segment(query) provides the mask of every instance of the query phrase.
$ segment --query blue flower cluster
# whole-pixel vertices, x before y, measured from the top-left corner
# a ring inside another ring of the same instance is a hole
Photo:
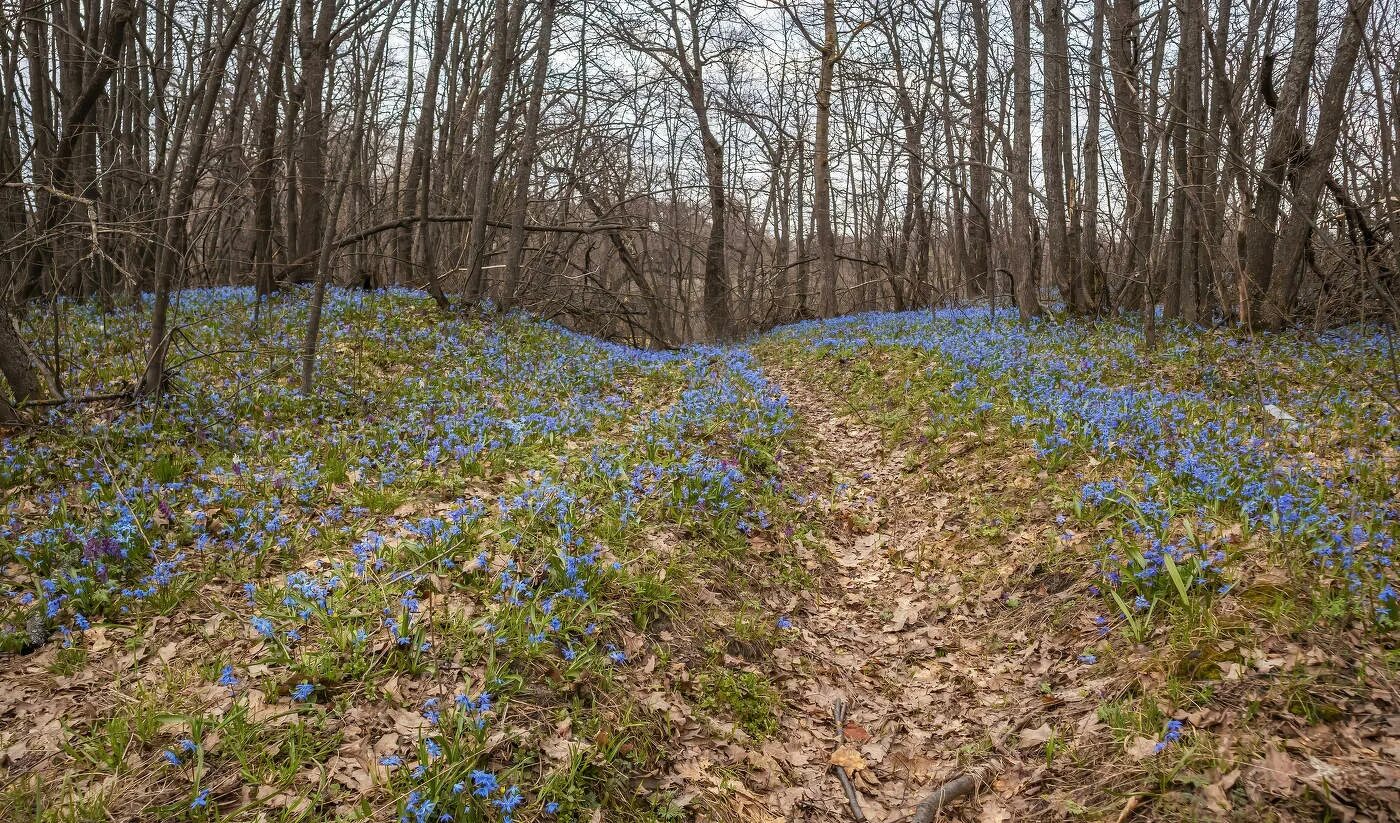
[[[1221,574],[1241,536],[1262,532],[1279,544],[1307,550],[1319,571],[1319,584],[1334,585],[1382,625],[1397,624],[1394,557],[1400,522],[1395,452],[1400,432],[1388,406],[1366,381],[1338,381],[1339,362],[1362,374],[1387,355],[1386,335],[1374,329],[1348,328],[1311,342],[1288,334],[1247,339],[1168,326],[1150,374],[1144,372],[1140,328],[1107,320],[1092,327],[1044,319],[1024,328],[1006,316],[993,320],[985,308],[941,311],[862,315],[790,327],[777,333],[832,353],[881,346],[921,350],[935,357],[929,378],[945,381],[949,422],[968,423],[992,402],[1008,409],[1014,426],[1034,437],[1040,458],[1052,467],[1075,455],[1091,455],[1118,474],[1083,486],[1079,508],[1090,518],[1111,514],[1127,525],[1127,535],[1105,540],[1102,571],[1109,586],[1126,588],[1127,599],[1171,593],[1176,575],[1190,592],[1215,593],[1226,587]]]
[[[775,456],[793,420],[785,400],[744,350],[703,347],[657,353],[616,346],[521,316],[432,315],[420,293],[329,290],[317,398],[303,398],[281,375],[294,346],[279,330],[301,326],[305,300],[296,292],[266,302],[255,325],[251,291],[209,288],[180,296],[188,337],[205,351],[231,352],[221,361],[195,357],[162,407],[135,407],[66,423],[61,435],[21,433],[6,447],[0,486],[19,490],[0,521],[0,643],[22,648],[33,617],[76,638],[95,623],[134,623],[150,610],[169,608],[207,582],[231,584],[249,636],[259,639],[257,663],[307,715],[339,712],[345,681],[402,671],[419,678],[444,670],[455,655],[475,656],[488,672],[489,691],[422,708],[433,730],[413,752],[387,753],[404,820],[511,819],[527,804],[550,815],[580,802],[528,783],[514,758],[534,763],[527,749],[490,761],[484,734],[517,692],[542,676],[608,681],[630,658],[617,624],[630,610],[629,563],[643,529],[669,522],[729,542],[769,527]],[[121,374],[114,364],[77,364],[64,381],[75,391],[98,391]],[[73,306],[74,324],[132,330],[143,322],[138,307],[102,319],[93,307]],[[216,681],[237,701],[247,696],[240,669],[220,664]]]

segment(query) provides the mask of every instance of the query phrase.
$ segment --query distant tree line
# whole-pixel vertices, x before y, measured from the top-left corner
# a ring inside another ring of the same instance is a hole
[[[61,390],[59,358],[29,341],[34,317],[59,298],[124,302],[149,294],[149,337],[140,390],[159,392],[171,343],[171,294],[184,286],[250,284],[263,296],[296,284],[312,286],[302,366],[309,386],[323,291],[328,284],[421,287],[439,303],[523,307],[585,330],[655,346],[728,338],[794,319],[984,299],[1034,317],[1050,297],[1075,314],[1141,313],[1150,336],[1157,317],[1257,329],[1396,318],[1400,241],[1400,16],[1393,0],[857,0],[150,0],[0,0],[0,317],[1,414]]]

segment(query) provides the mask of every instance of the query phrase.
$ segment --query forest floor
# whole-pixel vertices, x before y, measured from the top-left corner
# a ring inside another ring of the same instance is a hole
[[[160,408],[97,404],[53,410],[53,425],[7,432],[0,476],[0,820],[835,821],[854,817],[834,766],[848,772],[860,811],[870,821],[906,821],[931,790],[964,775],[972,787],[939,820],[1395,820],[1400,803],[1400,655],[1395,648],[1400,427],[1390,338],[1378,329],[1257,339],[1168,327],[1150,354],[1130,324],[1043,321],[1028,330],[981,310],[858,316],[786,327],[742,346],[654,353],[607,344],[526,318],[436,314],[422,295],[331,292],[317,398],[295,392],[295,335],[305,313],[298,294],[260,306],[242,289],[185,293],[186,318],[170,399]],[[59,320],[81,344],[64,379],[71,393],[112,391],[139,363],[141,310],[67,306]]]

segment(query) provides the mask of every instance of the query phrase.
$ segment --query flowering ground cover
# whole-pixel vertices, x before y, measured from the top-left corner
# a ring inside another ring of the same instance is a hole
[[[882,526],[902,559],[922,567],[913,594],[946,623],[960,615],[955,603],[973,591],[984,601],[961,629],[979,645],[985,676],[964,700],[984,712],[983,726],[1023,742],[1001,762],[1001,804],[1013,818],[1149,816],[1158,819],[1390,819],[1397,801],[1396,673],[1396,539],[1400,534],[1400,423],[1391,342],[1383,330],[1345,329],[1315,339],[1279,335],[1250,341],[1228,333],[1169,327],[1157,352],[1142,351],[1140,330],[1128,324],[1039,321],[1028,329],[980,309],[867,315],[789,326],[758,346],[764,358],[816,376],[856,421],[877,427],[893,445],[917,502],[896,515],[937,529],[938,539],[900,539],[910,526]],[[1006,663],[991,651],[1001,642],[1040,654],[1040,660]],[[936,716],[929,723],[955,741],[958,731]],[[1018,691],[1017,676],[1040,692],[1039,702]]]
[[[249,290],[183,292],[171,394],[161,406],[100,403],[53,409],[53,424],[6,432],[0,476],[0,819],[538,821],[845,820],[850,813],[828,763],[844,765],[870,820],[901,819],[929,789],[959,772],[985,777],[982,795],[954,812],[984,819],[1379,819],[1399,801],[1395,538],[1400,535],[1400,428],[1389,339],[1379,330],[1258,338],[1171,328],[1149,356],[1131,324],[1040,321],[1028,330],[979,310],[858,316],[786,327],[742,346],[651,353],[605,343],[527,317],[440,313],[419,293],[330,292],[316,397],[301,397],[294,378],[305,296],[294,293],[258,305]],[[82,345],[60,374],[70,394],[113,392],[139,368],[142,310],[63,304],[51,322]],[[839,736],[829,713],[838,696],[847,710]]]
[[[8,656],[3,690],[4,817],[253,819],[578,819],[603,806],[645,816],[661,801],[638,798],[627,781],[661,759],[653,727],[626,696],[631,669],[650,660],[640,629],[676,613],[680,598],[664,557],[644,550],[647,536],[673,529],[717,565],[781,515],[782,500],[768,476],[790,421],[785,405],[740,349],[657,354],[613,346],[526,318],[440,318],[419,294],[332,293],[318,397],[304,400],[291,384],[296,344],[283,330],[301,326],[300,295],[257,306],[248,290],[211,290],[184,294],[183,361],[167,406],[84,410],[76,420],[6,436],[0,642]],[[140,313],[67,306],[60,319],[87,349],[65,381],[73,392],[104,391],[135,362]]]

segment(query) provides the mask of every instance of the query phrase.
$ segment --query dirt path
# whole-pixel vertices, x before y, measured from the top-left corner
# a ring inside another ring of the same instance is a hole
[[[1016,744],[1036,745],[1044,692],[1073,665],[1072,657],[1030,627],[1008,580],[1021,579],[1035,596],[1035,571],[1017,567],[1017,547],[1034,543],[1030,533],[1007,537],[1004,550],[989,550],[969,535],[975,515],[966,507],[980,494],[1015,494],[1018,481],[1002,465],[982,465],[975,433],[949,451],[963,454],[932,471],[900,448],[884,445],[879,430],[851,415],[840,398],[798,374],[765,364],[767,376],[782,386],[801,421],[803,444],[788,466],[795,482],[829,495],[813,502],[825,531],[822,545],[797,550],[817,584],[800,592],[791,612],[794,629],[772,660],[786,704],[781,735],[762,747],[759,794],[771,814],[788,820],[827,821],[852,820],[841,786],[827,765],[839,744],[831,707],[839,698],[848,705],[845,736],[865,766],[855,776],[863,811],[872,822],[905,818],[931,788],[970,766],[996,763],[998,776],[977,798],[964,801],[955,815],[984,820],[1010,819],[1029,810],[1013,796],[1031,787],[1036,768],[1020,766]]]

